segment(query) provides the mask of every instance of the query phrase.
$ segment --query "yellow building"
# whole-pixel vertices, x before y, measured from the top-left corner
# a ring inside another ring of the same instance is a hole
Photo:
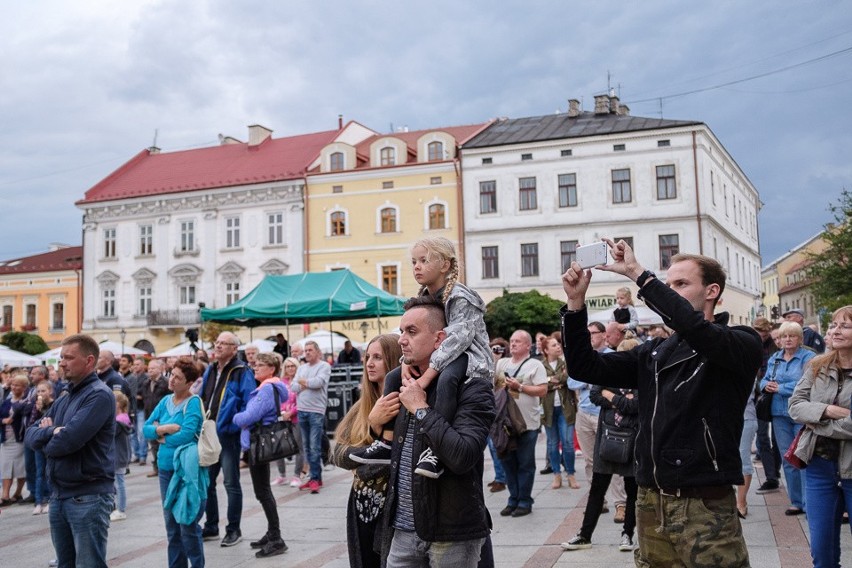
[[[39,335],[51,348],[59,345],[64,337],[80,331],[81,311],[82,246],[62,246],[45,253],[0,262],[0,307],[2,315],[0,322],[0,333],[11,331],[24,331]]]
[[[809,288],[810,282],[807,277],[807,269],[810,264],[810,254],[818,254],[828,247],[820,232],[777,259],[762,270],[763,304],[765,317],[778,322],[785,310],[800,309],[805,312],[805,325],[818,323],[818,309]]]
[[[400,296],[412,296],[419,291],[410,268],[410,245],[425,235],[446,237],[455,243],[462,262],[464,258],[460,163],[458,159],[458,147],[485,128],[490,123],[375,135],[355,145],[335,141],[325,147],[307,177],[305,195],[305,266],[307,271],[318,272],[347,268],[386,291]],[[375,321],[352,321],[335,324],[335,329],[351,334],[361,331],[364,339],[397,327],[399,318],[386,318],[379,329]]]

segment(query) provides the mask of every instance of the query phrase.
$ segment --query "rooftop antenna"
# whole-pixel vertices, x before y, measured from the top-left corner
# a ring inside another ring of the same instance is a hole
[[[661,96],[659,99],[659,110],[660,118],[663,118],[663,99]]]
[[[611,74],[609,70],[607,70],[607,93],[611,93]]]
[[[158,129],[155,129],[154,134],[153,140],[152,147],[156,148],[157,147]]]

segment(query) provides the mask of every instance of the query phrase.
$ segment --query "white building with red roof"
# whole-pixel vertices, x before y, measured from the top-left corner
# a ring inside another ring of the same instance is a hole
[[[254,287],[267,274],[302,273],[304,252],[303,199],[306,172],[324,147],[335,142],[355,144],[376,133],[356,122],[341,124],[336,130],[272,139],[272,131],[260,125],[249,126],[248,142],[220,135],[220,146],[164,153],[155,148],[145,149],[85,193],[77,205],[83,212],[83,259],[85,278],[82,327],[87,333],[117,339],[124,329],[128,346],[150,340],[158,350],[180,341],[185,329],[199,325],[199,303],[214,308],[229,305]]]

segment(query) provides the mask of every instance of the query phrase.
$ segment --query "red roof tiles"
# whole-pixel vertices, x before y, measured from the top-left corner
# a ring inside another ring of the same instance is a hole
[[[152,153],[148,150],[142,151],[86,192],[84,198],[76,203],[81,204],[205,189],[296,179],[303,177],[307,167],[316,157],[322,148],[333,141],[340,131],[334,130],[275,139],[271,138],[254,147],[245,143],[227,144],[213,147],[166,153]]]
[[[82,269],[82,246],[73,246],[35,255],[2,261],[0,261],[0,275],[46,272]]]

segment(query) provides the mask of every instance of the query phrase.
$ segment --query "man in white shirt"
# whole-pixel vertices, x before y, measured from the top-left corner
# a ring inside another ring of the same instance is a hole
[[[300,366],[291,384],[292,391],[298,393],[298,421],[305,447],[310,470],[309,479],[300,486],[300,490],[309,490],[316,495],[322,486],[322,438],[325,434],[325,417],[328,400],[328,389],[331,371],[331,366],[323,360],[319,345],[313,341],[309,341],[304,344],[304,353],[305,363]]]
[[[501,516],[521,517],[530,514],[532,510],[533,499],[531,495],[536,468],[535,459],[535,447],[540,426],[540,398],[546,395],[548,379],[545,368],[539,360],[529,356],[532,339],[528,331],[518,330],[511,335],[509,350],[511,357],[504,357],[496,362],[496,374],[505,376],[507,390],[515,400],[524,418],[527,430],[518,436],[516,449],[508,452],[502,461],[506,474],[506,484],[509,490],[507,506],[500,512]]]

